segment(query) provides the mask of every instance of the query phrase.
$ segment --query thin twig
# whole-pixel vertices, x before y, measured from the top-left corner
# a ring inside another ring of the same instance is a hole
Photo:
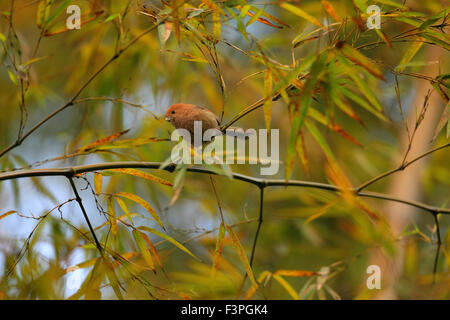
[[[446,148],[450,146],[450,142],[446,144],[442,145],[434,148],[424,153],[409,161],[405,161],[400,165],[398,167],[385,172],[369,180],[362,184],[358,187],[355,189],[359,192],[376,182],[396,172],[404,170],[406,168],[415,162],[430,154],[442,149]]]
[[[434,261],[433,274],[433,284],[435,283],[439,257],[441,245],[442,245],[440,230],[438,214],[433,214],[434,219],[436,228],[437,240],[437,245],[435,257]]]
[[[97,248],[101,256],[103,257],[103,250],[101,245],[99,241],[96,236],[95,232],[91,224],[88,216],[84,207],[82,203],[82,200],[79,195],[75,185],[72,177],[67,177],[69,181],[76,198],[76,200],[78,203],[80,207],[84,217],[92,234],[94,240]]]
[[[47,116],[35,125],[25,133],[20,136],[16,141],[9,146],[0,151],[0,158],[4,155],[18,146],[22,144],[23,141],[35,131],[55,116],[67,108],[73,105],[75,101],[89,84],[106,68],[114,61],[121,56],[123,52],[124,52],[142,37],[153,30],[157,27],[157,24],[146,29],[132,40],[125,46],[116,53],[108,60],[95,72],[90,76],[87,80],[76,92],[69,100]]]

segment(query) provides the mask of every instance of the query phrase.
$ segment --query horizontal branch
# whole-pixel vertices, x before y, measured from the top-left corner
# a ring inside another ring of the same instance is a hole
[[[335,192],[351,191],[356,196],[380,199],[402,203],[408,205],[425,210],[434,214],[442,213],[443,214],[450,214],[450,209],[437,207],[415,201],[400,198],[386,194],[366,191],[360,191],[356,188],[345,190],[334,185],[323,183],[308,181],[296,180],[268,179],[258,178],[236,173],[232,174],[233,179],[246,182],[257,186],[261,188],[278,186],[291,187],[300,187],[320,189]],[[59,176],[72,177],[78,174],[111,169],[128,168],[153,169],[160,169],[162,162],[157,162],[122,161],[124,162],[113,162],[75,166],[71,167],[46,169],[26,169],[2,173],[0,173],[0,181],[21,178],[43,176]],[[219,175],[216,172],[202,167],[194,166],[186,169],[187,171],[205,174]],[[162,170],[172,172],[175,170],[175,165],[169,165]]]

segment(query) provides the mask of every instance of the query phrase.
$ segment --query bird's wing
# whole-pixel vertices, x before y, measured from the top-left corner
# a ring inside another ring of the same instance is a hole
[[[200,106],[195,106],[198,108],[202,110],[206,111],[212,115],[213,115],[216,121],[218,126],[220,125],[220,121],[219,120],[213,112],[207,108]]]

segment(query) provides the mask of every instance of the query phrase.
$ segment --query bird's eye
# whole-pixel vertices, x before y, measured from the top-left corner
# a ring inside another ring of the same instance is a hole
[[[175,112],[176,111],[172,110],[171,114],[175,114]]]

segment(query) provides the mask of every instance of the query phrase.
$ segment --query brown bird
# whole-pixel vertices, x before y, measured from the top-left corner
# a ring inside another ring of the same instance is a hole
[[[191,104],[177,103],[169,107],[165,114],[165,120],[171,123],[176,129],[180,129],[180,128],[188,130],[193,136],[194,132],[194,121],[202,121],[202,133],[209,129],[218,129],[220,125],[219,121],[213,112],[212,113],[209,109]]]
[[[169,107],[165,114],[165,120],[169,122],[177,129],[187,129],[193,137],[194,135],[194,121],[202,121],[202,134],[209,129],[217,129],[217,135],[224,134],[235,137],[239,139],[247,139],[256,133],[253,131],[244,131],[243,129],[236,127],[228,127],[225,132],[220,130],[220,123],[215,114],[208,109],[200,106],[192,105],[194,104],[177,103]]]

